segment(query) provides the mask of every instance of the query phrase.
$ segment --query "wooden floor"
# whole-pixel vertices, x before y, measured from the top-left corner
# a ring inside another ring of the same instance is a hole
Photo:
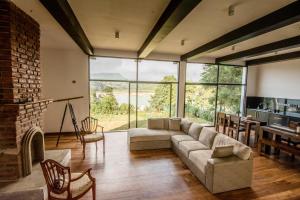
[[[72,171],[80,171],[89,168],[93,168],[93,176],[96,177],[97,189],[97,200],[118,199],[123,200],[174,199],[183,200],[194,199],[201,200],[220,199],[224,200],[245,199],[268,199],[273,200],[286,199],[293,200],[300,199],[300,164],[299,159],[292,161],[287,155],[283,155],[278,159],[264,157],[255,155],[254,162],[254,171],[253,184],[252,188],[243,189],[214,195],[208,192],[204,186],[194,177],[188,169],[171,150],[160,150],[133,152],[129,152],[127,146],[127,132],[106,133],[106,159],[102,158],[102,146],[98,145],[98,151],[96,154],[96,149],[94,144],[88,145],[86,159],[82,161],[82,149],[80,143],[72,136],[63,136],[58,148],[68,148],[72,149],[72,154],[71,167]],[[46,136],[46,149],[55,149],[56,136]],[[83,199],[91,199],[91,191]]]

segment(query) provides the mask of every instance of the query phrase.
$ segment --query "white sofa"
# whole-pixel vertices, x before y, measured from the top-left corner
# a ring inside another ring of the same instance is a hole
[[[174,151],[193,173],[206,187],[211,193],[218,193],[249,187],[251,187],[253,170],[253,158],[251,148],[223,134],[216,132],[213,128],[203,127],[199,124],[190,122],[185,119],[181,120],[180,131],[169,130],[168,123],[169,118],[163,118],[159,119],[149,119],[148,126],[152,128],[139,128],[129,129],[128,134],[128,142],[130,150],[142,150],[151,149],[172,148]],[[224,146],[228,146],[229,144],[232,150],[232,155],[218,157],[212,156],[215,149]]]

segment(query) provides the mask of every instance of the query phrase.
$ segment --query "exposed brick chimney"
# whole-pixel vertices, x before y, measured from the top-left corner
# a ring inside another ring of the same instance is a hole
[[[24,12],[18,8],[10,1],[2,1],[0,3],[0,92],[0,181],[16,180],[23,175],[22,170],[22,141],[23,137],[30,128],[36,126],[43,127],[42,118],[42,113],[46,108],[47,104],[52,100],[41,100],[41,83],[40,60],[40,31],[38,23]]]

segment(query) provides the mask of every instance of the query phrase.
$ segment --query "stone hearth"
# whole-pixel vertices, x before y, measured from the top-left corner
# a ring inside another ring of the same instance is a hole
[[[43,177],[43,173],[39,163],[33,164],[32,173],[25,177],[18,179],[18,181],[14,182],[0,183],[0,200],[24,200],[24,197],[30,197],[31,200],[42,200],[47,199],[47,189],[45,181]],[[55,160],[61,164],[67,167],[70,163],[71,155],[71,149],[65,149],[63,150],[51,150],[45,151],[45,159],[51,159]]]

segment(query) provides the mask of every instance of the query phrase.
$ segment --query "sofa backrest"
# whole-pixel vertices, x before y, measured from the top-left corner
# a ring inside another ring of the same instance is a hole
[[[148,128],[151,129],[161,129],[168,130],[169,128],[169,118],[149,118],[148,121]]]
[[[234,155],[235,155],[241,159],[246,160],[248,160],[253,158],[252,153],[252,149],[246,145],[245,145],[242,143],[221,133],[219,133],[215,136],[214,141],[212,147],[213,150],[216,146],[233,145],[234,147],[233,151]]]
[[[188,134],[190,128],[193,122],[192,122],[185,118],[184,117],[181,121],[181,129],[184,133]]]
[[[214,140],[215,137],[217,133],[213,128],[209,127],[203,127],[200,133],[199,138],[198,140],[203,144],[208,147],[211,148],[213,144]]]
[[[196,140],[200,139],[199,138],[199,136],[203,128],[203,126],[197,123],[192,123],[188,131],[188,135],[189,135],[195,139]]]

